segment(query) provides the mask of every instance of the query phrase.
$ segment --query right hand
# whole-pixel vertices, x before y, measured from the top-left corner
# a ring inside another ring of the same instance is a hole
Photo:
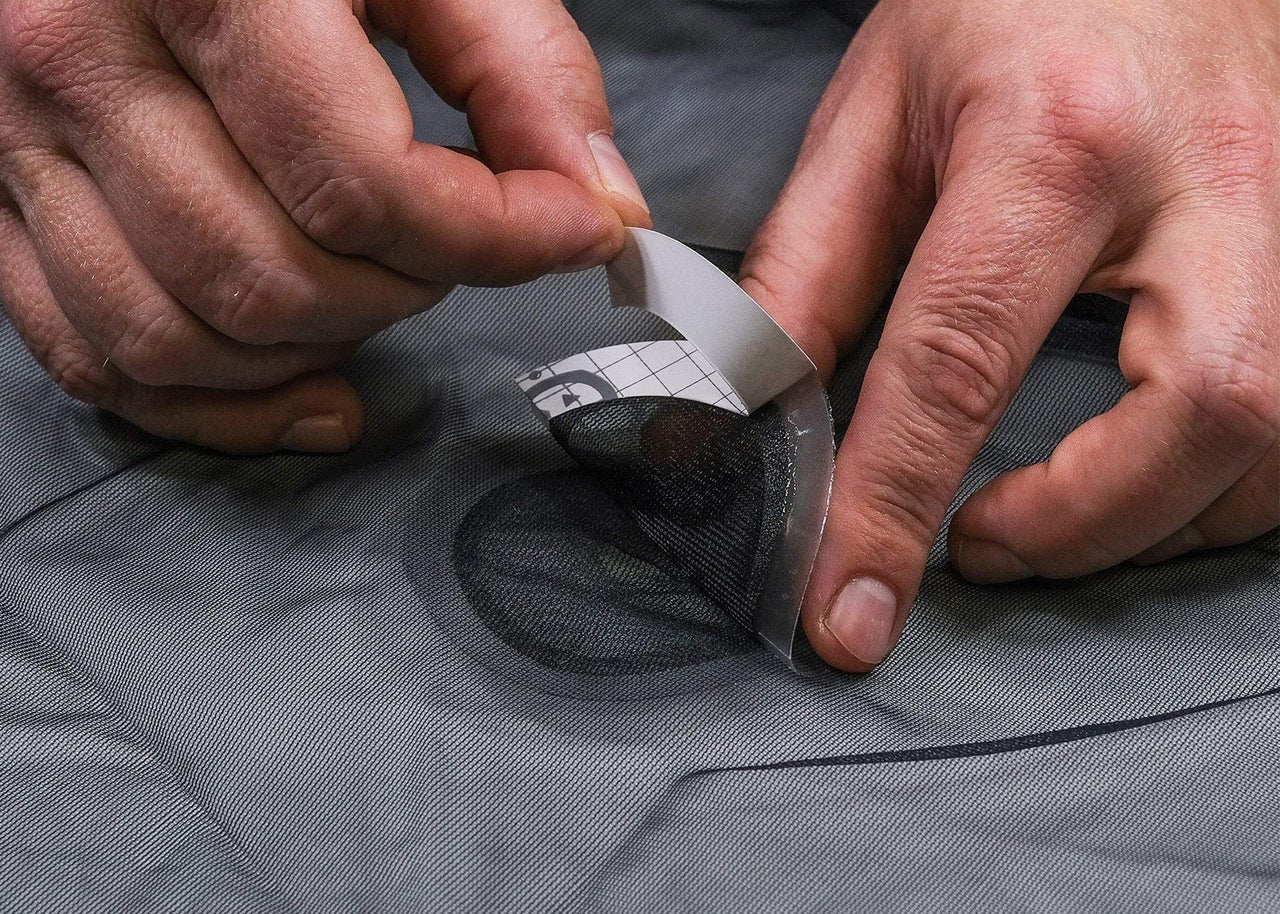
[[[588,43],[558,0],[185,0],[6,0],[0,6],[0,298],[26,344],[66,392],[119,414],[152,434],[235,453],[344,450],[358,437],[363,419],[359,397],[331,368],[374,332],[438,302],[455,283],[503,284],[606,262],[621,248],[624,224],[649,224],[640,190],[616,150],[598,67]],[[468,113],[481,157],[414,141],[409,109],[392,75],[368,39],[374,29],[407,46],[417,66],[443,98]]]

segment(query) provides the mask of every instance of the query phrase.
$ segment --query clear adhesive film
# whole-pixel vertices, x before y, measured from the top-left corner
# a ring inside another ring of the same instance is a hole
[[[623,252],[608,268],[613,304],[651,310],[687,338],[608,346],[530,369],[516,380],[568,452],[597,475],[650,538],[675,560],[711,599],[793,669],[804,672],[818,664],[799,626],[800,611],[828,510],[834,461],[834,438],[830,409],[813,365],[796,343],[730,278],[690,248],[656,232],[631,229]]]

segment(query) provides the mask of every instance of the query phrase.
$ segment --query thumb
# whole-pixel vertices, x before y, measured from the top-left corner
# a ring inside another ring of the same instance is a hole
[[[233,391],[186,387],[145,387],[124,378],[114,385],[115,395],[106,406],[131,423],[158,437],[189,443],[225,453],[239,455],[263,454],[283,450],[313,453],[338,453],[348,450],[360,437],[363,427],[363,407],[356,391],[336,371],[328,370],[303,375],[269,390]]]
[[[650,226],[649,211],[635,178],[616,147],[600,69],[588,41],[559,0],[370,0],[368,11],[374,25],[407,48],[416,67],[449,104],[466,111],[484,161],[496,171],[550,170],[570,178],[607,202],[627,225]]]

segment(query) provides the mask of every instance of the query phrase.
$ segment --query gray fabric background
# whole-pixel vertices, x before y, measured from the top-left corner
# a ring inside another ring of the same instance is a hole
[[[794,677],[756,650],[641,675],[589,676],[550,669],[510,648],[482,625],[463,593],[451,550],[458,527],[493,489],[571,467],[511,380],[522,368],[595,346],[663,334],[648,316],[610,311],[600,271],[504,290],[460,290],[435,311],[375,339],[348,366],[371,411],[367,437],[349,456],[230,459],[158,442],[60,396],[4,324],[0,335],[0,911],[997,911],[1272,911],[1280,909],[1280,807],[1276,688],[1280,683],[1280,543],[1276,537],[1151,569],[1121,568],[1077,582],[976,588],[959,581],[936,553],[901,650],[875,675]],[[850,32],[816,4],[598,2],[572,5],[602,54],[623,148],[636,166],[663,229],[698,244],[739,249],[782,181],[810,111]],[[1034,366],[1023,390],[966,481],[966,493],[1001,470],[1042,458],[1066,432],[1123,393],[1106,331],[1066,323]],[[403,75],[425,136],[454,141],[466,128]],[[832,390],[838,416],[851,409],[864,346]],[[589,534],[563,529],[532,548],[550,564]],[[577,601],[573,611],[608,621],[610,597]],[[591,569],[627,586],[635,564]]]

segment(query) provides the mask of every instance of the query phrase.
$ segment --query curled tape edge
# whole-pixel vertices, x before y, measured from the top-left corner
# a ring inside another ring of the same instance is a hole
[[[695,251],[675,239],[650,230],[630,228],[622,251],[607,267],[610,295],[614,305],[640,308],[657,315],[694,343],[733,389],[751,413],[809,375],[816,376],[816,367],[794,340],[732,279]]]

